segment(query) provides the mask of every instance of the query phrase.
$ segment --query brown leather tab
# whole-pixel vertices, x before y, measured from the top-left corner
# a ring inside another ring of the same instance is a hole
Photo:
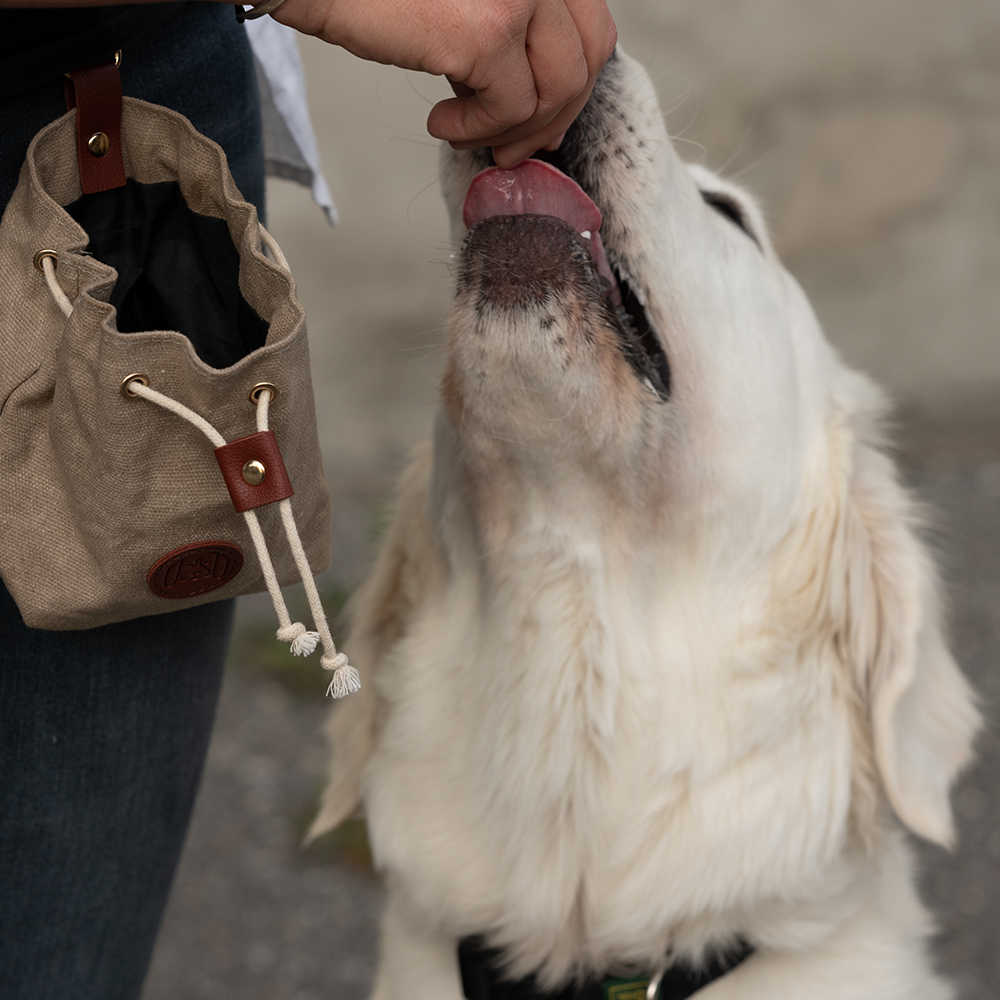
[[[122,90],[118,68],[113,61],[76,70],[71,73],[65,87],[67,107],[77,109],[77,140],[79,168],[83,192],[89,194],[124,186],[127,180],[124,168],[121,145]]]
[[[241,512],[292,497],[293,490],[273,431],[264,431],[242,438],[215,449],[215,455],[236,511]]]
[[[242,551],[236,544],[224,541],[210,541],[190,544],[175,549],[161,557],[149,570],[147,580],[149,588],[160,597],[177,599],[192,597],[215,590],[232,580],[241,570],[244,562]]]

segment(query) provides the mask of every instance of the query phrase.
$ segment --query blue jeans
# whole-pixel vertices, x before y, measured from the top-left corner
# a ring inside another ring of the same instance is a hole
[[[193,805],[210,736],[232,622],[233,602],[228,601],[80,632],[48,632],[27,628],[5,588],[0,587],[0,995],[6,1000],[135,1000],[140,992]],[[229,5],[190,4],[123,55],[123,92],[179,110],[226,149],[235,179],[244,196],[262,208],[264,184],[259,99],[248,42]],[[65,111],[61,79],[0,101],[0,207],[6,205],[32,135]]]
[[[47,632],[26,628],[5,588],[0,594],[0,874],[0,996],[9,1000],[131,1000],[139,995],[193,805],[213,721],[232,618],[232,600],[80,632]]]

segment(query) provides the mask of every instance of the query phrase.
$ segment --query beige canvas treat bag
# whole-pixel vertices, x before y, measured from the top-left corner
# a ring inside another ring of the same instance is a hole
[[[302,654],[324,641],[323,666],[334,671],[334,695],[356,688],[356,675],[334,648],[311,576],[329,563],[330,499],[321,468],[304,314],[283,255],[234,186],[223,151],[174,111],[121,96],[116,70],[98,66],[98,84],[74,74],[79,107],[43,129],[31,142],[15,193],[0,223],[0,572],[28,626],[46,629],[83,629],[268,588],[282,624],[277,635]],[[277,585],[305,581],[318,631],[290,621]]]

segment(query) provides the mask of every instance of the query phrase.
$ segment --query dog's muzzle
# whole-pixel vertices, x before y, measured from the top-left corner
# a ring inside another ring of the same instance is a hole
[[[469,229],[462,250],[458,284],[459,290],[476,290],[483,304],[512,309],[531,309],[568,290],[582,296],[618,333],[621,350],[641,380],[664,402],[670,395],[670,368],[662,346],[634,289],[613,269],[601,238],[602,212],[576,181],[554,165],[532,158],[509,170],[489,166],[473,178],[463,206],[463,221]]]

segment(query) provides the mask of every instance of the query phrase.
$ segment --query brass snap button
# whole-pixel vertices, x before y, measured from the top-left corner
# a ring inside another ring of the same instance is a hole
[[[258,486],[264,481],[266,474],[265,466],[258,460],[250,460],[243,465],[242,472],[242,476],[247,485]]]
[[[96,132],[88,140],[87,145],[90,152],[97,157],[102,157],[110,150],[110,139],[104,132]]]

